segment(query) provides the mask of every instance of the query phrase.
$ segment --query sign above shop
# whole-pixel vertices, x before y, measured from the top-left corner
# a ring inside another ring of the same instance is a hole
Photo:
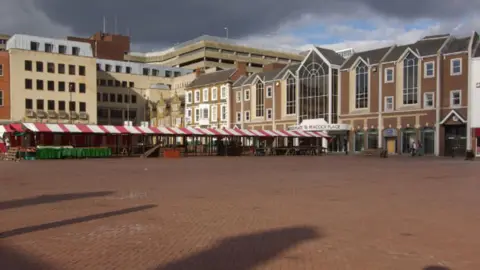
[[[393,128],[387,128],[389,129],[385,129],[383,133],[384,137],[397,137],[398,135],[397,130]]]
[[[290,130],[295,130],[314,131],[327,131],[346,130],[350,130],[350,126],[347,124],[324,124],[322,125],[298,125],[289,127]]]

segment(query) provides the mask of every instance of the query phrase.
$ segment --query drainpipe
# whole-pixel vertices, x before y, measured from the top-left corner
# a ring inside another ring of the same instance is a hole
[[[276,82],[273,82],[272,91],[272,130],[276,130],[276,115],[275,110],[276,112],[276,94],[275,96],[276,89]]]
[[[377,127],[378,135],[378,148],[382,148],[383,146],[383,134],[382,115],[383,109],[382,105],[383,95],[383,65],[381,62],[378,66],[379,79],[378,92],[378,129]]]
[[[468,55],[468,65],[467,84],[468,82],[467,91],[467,128],[467,134],[466,151],[466,155],[467,159],[470,153],[471,153],[473,157],[472,144],[472,132],[471,128],[472,110],[472,104],[471,100],[472,94],[471,95],[472,87],[472,53],[472,45],[473,47],[472,39],[475,37],[471,37],[471,41],[469,42]]]
[[[441,98],[441,72],[442,68],[441,61],[441,52],[437,53],[437,65],[436,74],[437,78],[436,83],[436,113],[435,134],[435,147],[434,152],[435,156],[439,156],[440,152],[440,120],[441,114],[440,116]]]

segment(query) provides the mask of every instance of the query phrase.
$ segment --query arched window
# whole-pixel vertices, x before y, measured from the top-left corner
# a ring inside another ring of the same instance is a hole
[[[356,77],[355,104],[355,108],[357,109],[368,108],[368,68],[365,64],[364,62],[360,62],[356,69]]]
[[[296,83],[295,78],[291,75],[290,75],[287,80],[286,103],[286,113],[289,114],[295,114],[296,112]]]
[[[403,75],[403,104],[405,105],[418,104],[418,60],[416,56],[411,53],[409,53],[405,58],[403,62],[404,66],[403,69],[404,74]]]
[[[265,100],[264,86],[263,82],[259,81],[256,84],[256,117],[264,117],[265,107],[264,98]]]

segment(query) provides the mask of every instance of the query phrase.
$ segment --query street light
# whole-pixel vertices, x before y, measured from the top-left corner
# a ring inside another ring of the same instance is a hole
[[[228,40],[229,36],[229,31],[228,27],[224,27],[224,29],[226,32],[226,37]]]

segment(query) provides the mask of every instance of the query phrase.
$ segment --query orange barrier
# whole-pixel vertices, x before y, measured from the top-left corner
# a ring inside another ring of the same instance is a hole
[[[179,150],[173,149],[165,149],[163,152],[163,157],[168,158],[180,158],[181,156],[181,154]]]

